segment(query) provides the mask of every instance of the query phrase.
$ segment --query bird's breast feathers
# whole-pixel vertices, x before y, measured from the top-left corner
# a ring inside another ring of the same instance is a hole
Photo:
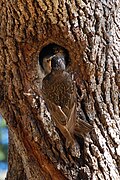
[[[42,88],[43,92],[47,99],[48,99],[57,105],[63,107],[67,105],[69,100],[70,100],[72,93],[73,95],[74,88],[73,83],[69,74],[68,73],[63,71],[64,72],[59,72],[59,73],[57,72],[52,74],[52,73],[46,76],[43,81],[43,86]]]

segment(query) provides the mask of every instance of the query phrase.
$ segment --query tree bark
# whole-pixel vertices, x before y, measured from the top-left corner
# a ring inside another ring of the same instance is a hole
[[[119,73],[120,53],[120,14],[119,1],[114,1],[110,0],[106,1],[78,0],[73,1],[63,0],[59,1],[49,0],[51,1],[43,0],[23,0],[25,1],[17,0],[0,0],[0,7],[1,12],[0,17],[1,21],[0,30],[1,30],[0,39],[0,112],[7,122],[9,130],[9,144],[8,173],[6,179],[11,180],[21,179],[22,180],[51,179],[55,180],[74,179],[115,180],[120,178],[120,129],[119,106],[120,72]],[[78,104],[77,111],[78,117],[88,122],[94,126],[93,130],[84,140],[76,137],[76,148],[72,151],[65,148],[65,140],[54,124],[46,107],[40,91],[44,74],[39,62],[39,54],[43,47],[51,43],[55,43],[65,48],[69,52],[70,60],[67,71],[74,74],[78,95]]]

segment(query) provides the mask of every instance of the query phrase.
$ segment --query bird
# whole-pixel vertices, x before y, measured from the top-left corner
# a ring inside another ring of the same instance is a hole
[[[46,56],[45,55],[43,62],[43,66],[45,74],[45,75],[49,74],[51,71],[51,59],[52,59],[54,55],[51,56],[51,54]]]
[[[51,61],[52,57],[56,55],[56,54],[60,54],[61,59],[62,58],[65,58],[65,62],[67,66],[68,62],[68,59],[70,59],[66,57],[68,57],[68,53],[66,49],[56,44],[52,43],[53,44],[50,44],[44,47],[41,51],[39,55],[39,63],[41,67],[41,70],[43,70],[42,72],[46,75],[50,73],[51,71]],[[64,56],[64,57],[61,56],[65,55]]]
[[[65,143],[67,148],[74,146],[75,142],[74,138],[74,134],[78,135],[82,135],[82,136],[88,133],[91,129],[91,125],[81,120],[77,124],[76,118],[77,94],[75,83],[72,78],[70,72],[69,74],[66,70],[66,56],[63,50],[61,49],[57,51],[56,50],[55,54],[44,57],[43,62],[43,67],[46,73],[46,75],[43,80],[42,83],[42,94],[47,107],[51,115],[53,122],[55,122],[56,126],[62,134],[67,142]]]

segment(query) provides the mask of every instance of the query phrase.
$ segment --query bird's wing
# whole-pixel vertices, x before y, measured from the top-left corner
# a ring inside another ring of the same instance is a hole
[[[62,133],[66,140],[66,146],[67,148],[73,145],[74,144],[74,140],[73,137],[72,137],[70,132],[68,128],[67,127],[68,118],[67,117],[63,111],[62,111],[61,107],[56,105],[56,104],[53,103],[49,100],[45,98],[46,99],[44,99],[48,107],[50,113],[53,120],[56,124],[56,126],[60,131]]]
[[[93,130],[93,125],[90,124],[80,119],[78,119],[78,121],[76,123],[74,131],[75,135],[84,137],[90,132]]]
[[[74,131],[74,129],[76,121],[76,106],[77,102],[76,95],[76,88],[74,84],[74,89],[71,95],[70,96],[69,102],[68,102],[67,106],[66,106],[63,108],[62,109],[64,113],[65,113],[67,117],[67,121],[66,125],[70,132],[73,133]]]
[[[63,108],[62,109],[68,118],[68,120],[71,116],[71,111],[74,115],[73,110],[73,108],[75,113],[76,109],[76,105],[77,103],[76,94],[76,88],[74,83],[74,88],[72,89],[74,89],[70,96],[67,106],[66,106]]]
[[[62,125],[66,125],[66,123],[68,120],[67,116],[66,115],[63,111],[60,106],[58,106],[46,98],[45,98],[43,94],[43,97],[45,101],[49,111],[52,117],[52,119],[53,117],[56,123],[60,123]]]

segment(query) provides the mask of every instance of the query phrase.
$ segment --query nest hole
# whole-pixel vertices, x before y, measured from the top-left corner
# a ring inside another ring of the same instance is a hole
[[[40,65],[44,71],[43,66],[43,61],[44,57],[48,56],[52,56],[53,55],[58,51],[61,49],[64,51],[65,55],[66,69],[70,63],[70,60],[68,50],[63,47],[58,45],[54,43],[51,43],[47,45],[48,46],[43,47],[39,55],[39,61]]]

